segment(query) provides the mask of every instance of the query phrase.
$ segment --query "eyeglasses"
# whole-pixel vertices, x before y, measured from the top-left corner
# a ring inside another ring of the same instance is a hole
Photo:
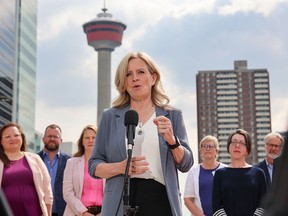
[[[207,149],[211,149],[215,148],[215,145],[211,144],[205,144],[201,145],[201,148]]]
[[[241,141],[235,140],[231,140],[231,143],[230,144],[235,147],[238,145],[236,144],[240,144],[237,146],[246,146],[246,143],[240,140]]]
[[[1,137],[6,140],[17,139],[21,137],[21,133],[17,134],[11,135],[5,135]]]
[[[44,136],[47,137],[49,139],[59,139],[61,137],[58,135],[48,135]]]
[[[273,147],[277,149],[281,148],[281,145],[272,144],[268,144],[268,142],[266,145],[271,148],[273,148]]]

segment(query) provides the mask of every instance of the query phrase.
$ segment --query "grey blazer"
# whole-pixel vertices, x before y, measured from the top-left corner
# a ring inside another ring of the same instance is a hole
[[[181,164],[176,164],[171,151],[167,146],[166,142],[163,137],[159,134],[159,141],[161,158],[161,162],[165,184],[173,216],[182,216],[181,196],[179,187],[178,170],[182,172],[188,172],[192,166],[194,161],[192,152],[189,146],[186,131],[184,124],[182,113],[180,110],[174,109],[167,111],[156,106],[156,116],[165,116],[171,120],[173,127],[174,135],[177,136],[181,144],[185,149],[184,158]],[[126,136],[126,128],[124,125],[124,119],[125,113],[129,110],[129,106],[122,108],[111,108],[104,111],[98,127],[95,144],[89,163],[89,172],[92,177],[98,178],[94,174],[96,167],[99,163],[107,163],[120,162],[127,158],[126,146],[125,142]],[[123,216],[123,200],[121,192],[122,192],[124,181],[124,175],[118,175],[106,180],[106,182],[101,216],[114,216],[117,210],[118,203],[121,201],[120,207],[117,216]]]

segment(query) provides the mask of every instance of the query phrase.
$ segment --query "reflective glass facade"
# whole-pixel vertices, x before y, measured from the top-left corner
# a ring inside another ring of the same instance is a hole
[[[13,98],[13,87],[15,67],[16,57],[16,51],[15,47],[16,43],[15,44],[16,36],[15,20],[16,14],[16,4],[14,0],[10,1],[0,0],[0,126],[7,122],[12,121],[13,103],[12,104]]]
[[[27,143],[30,149],[35,149],[35,132],[34,128],[35,124],[35,108],[36,74],[36,53],[37,31],[37,0],[27,0],[23,1],[19,0],[0,0],[0,74],[1,78],[0,97],[0,115],[1,113],[0,124],[2,125],[7,122],[12,121],[16,122],[23,127],[28,143]]]

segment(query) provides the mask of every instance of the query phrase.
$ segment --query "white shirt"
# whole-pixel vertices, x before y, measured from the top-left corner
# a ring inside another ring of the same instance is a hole
[[[144,173],[140,175],[132,175],[131,178],[138,178],[153,179],[164,185],[165,185],[162,168],[160,154],[158,131],[158,130],[157,126],[153,123],[153,119],[157,116],[155,112],[154,113],[150,118],[144,125],[140,126],[139,123],[136,128],[135,135],[134,145],[132,153],[132,156],[145,156],[148,163],[149,170]]]

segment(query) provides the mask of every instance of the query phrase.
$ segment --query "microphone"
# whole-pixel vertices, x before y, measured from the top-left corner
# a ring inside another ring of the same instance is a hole
[[[139,116],[138,118],[138,113],[134,110],[129,110],[125,113],[124,124],[126,127],[126,134],[128,141],[128,149],[132,148],[132,147],[134,144],[133,139],[134,141],[135,135],[135,128],[138,124]]]
[[[123,205],[124,203],[123,210],[124,216],[136,215],[137,209],[138,211],[138,206],[135,206],[135,208],[131,208],[129,204],[130,180],[129,173],[129,169],[131,161],[133,148],[134,144],[135,132],[135,128],[138,124],[139,117],[137,112],[134,110],[129,110],[125,113],[124,124],[126,127],[127,145],[128,143],[127,150],[127,161],[125,171],[124,182],[123,193],[122,191],[123,197]],[[119,210],[120,202],[119,204],[118,208]]]

